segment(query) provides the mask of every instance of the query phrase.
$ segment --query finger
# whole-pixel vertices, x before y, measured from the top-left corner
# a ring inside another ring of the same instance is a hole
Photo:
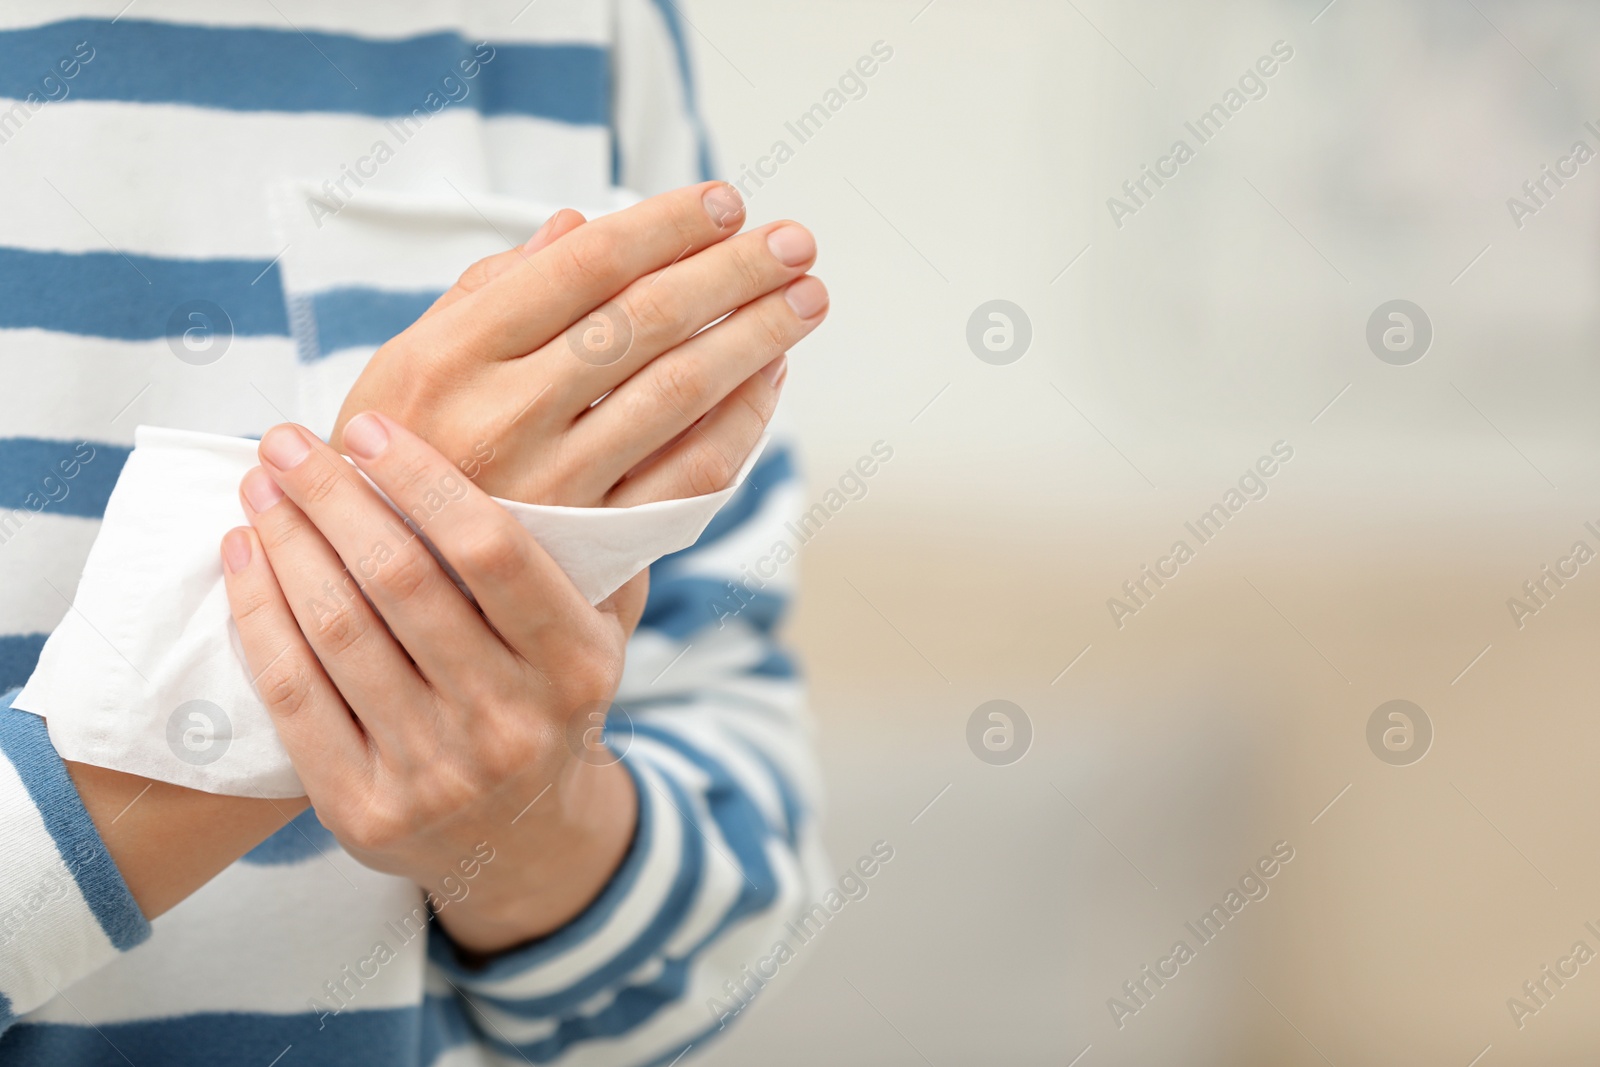
[[[310,646],[291,611],[253,528],[244,527],[231,530],[222,541],[225,585],[234,620],[257,693],[269,711],[278,734],[309,794],[315,797],[327,795],[370,772],[371,754],[365,736]]]
[[[440,453],[394,421],[372,411],[355,416],[346,427],[345,444],[362,471],[427,533],[430,540],[471,591],[484,615],[510,646],[536,665],[557,650],[546,645],[554,634],[563,649],[594,635],[594,611],[561,569],[507,510],[458,473]],[[459,491],[442,497],[437,487],[448,484]]]
[[[523,245],[479,260],[467,268],[450,290],[441,295],[416,321],[421,322],[487,285],[492,280],[583,224],[587,219],[574,209],[561,209],[548,219],[538,231]],[[390,346],[383,346],[371,359],[375,365],[386,360],[403,359],[416,367],[417,353],[404,350],[391,350]],[[328,440],[337,449],[341,448],[343,426],[348,417],[346,409],[342,407]]]
[[[467,350],[494,351],[503,359],[516,359],[536,350],[587,313],[613,297],[633,281],[735,234],[744,219],[743,202],[731,185],[721,182],[708,182],[665,193],[587,223],[549,247],[502,272],[493,281],[443,312],[451,318],[450,327],[468,340]]]
[[[755,373],[788,350],[822,321],[827,312],[827,290],[819,280],[808,276],[794,282],[785,290],[759,298],[650,364],[619,387],[578,421],[570,433],[575,455],[604,457],[576,472],[573,490],[603,495],[619,475],[648,458],[652,452],[688,428]]]
[[[780,357],[725,397],[691,428],[638,467],[606,497],[606,506],[621,507],[706,494],[727,488],[759,441],[775,410],[787,370],[786,357]]]
[[[240,499],[287,604],[308,644],[349,707],[382,748],[403,750],[410,712],[424,706],[425,685],[396,640],[385,627],[328,541],[263,468],[250,470],[241,482]]]
[[[262,439],[259,451],[263,466],[323,538],[428,681],[453,697],[471,697],[459,660],[468,654],[478,657],[477,670],[492,671],[494,650],[505,652],[480,615],[458,589],[421,540],[343,457],[303,428],[288,423],[271,429]],[[432,510],[448,508],[465,494],[469,482],[446,461],[443,470],[434,470],[423,500],[397,501],[419,527],[425,526]],[[348,423],[343,432],[343,447],[353,451],[357,446]]]
[[[579,212],[568,207],[553,214],[530,239],[520,246],[480,259],[466,269],[452,288],[441,295],[422,317],[426,317],[451,305],[471,293],[479,290],[526,258],[542,250],[583,224],[587,219]]]
[[[816,260],[816,242],[808,230],[793,222],[778,222],[730,239],[634,282],[611,302],[593,312],[527,362],[526,375],[553,383],[546,410],[576,419],[594,401],[709,324],[801,276]],[[770,355],[733,379],[738,382],[770,359]],[[552,365],[559,371],[551,378]]]

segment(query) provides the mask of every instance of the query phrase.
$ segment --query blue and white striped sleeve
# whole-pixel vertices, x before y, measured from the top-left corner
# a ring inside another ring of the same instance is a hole
[[[47,734],[45,722],[37,716],[11,709],[13,693],[0,696],[0,993],[0,1033],[17,1018],[56,996],[59,991],[147,938],[151,930],[99,836]]]
[[[801,494],[789,448],[775,439],[742,488],[694,546],[655,564],[648,607],[629,650],[629,663],[609,733],[638,787],[640,806],[636,838],[616,877],[585,913],[558,933],[475,970],[457,963],[447,941],[435,938],[432,957],[440,976],[467,997],[479,1039],[510,1058],[542,1063],[664,1064],[718,1033],[766,984],[755,975],[801,910],[824,890],[826,863],[815,826],[819,783],[802,689],[793,662],[774,636],[794,586],[794,542],[785,525]]]

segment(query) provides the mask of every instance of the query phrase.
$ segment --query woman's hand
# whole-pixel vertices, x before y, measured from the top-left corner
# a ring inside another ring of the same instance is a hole
[[[531,536],[440,453],[392,419],[365,412],[344,426],[343,446],[373,483],[420,526],[478,601],[475,607],[415,535],[339,454],[300,426],[276,426],[259,444],[262,465],[245,476],[240,492],[251,526],[231,530],[222,543],[228,592],[250,670],[320,819],[355,857],[370,867],[406,877],[450,903],[438,915],[457,943],[474,952],[495,952],[557,928],[578,914],[608,881],[628,849],[638,808],[632,778],[600,740],[598,728],[620,679],[626,643],[642,612],[645,574],[593,608]],[[447,891],[461,882],[467,864],[477,875],[463,899]]]
[[[805,273],[815,260],[815,241],[798,223],[778,222],[738,235],[745,211],[735,189],[713,181],[667,193],[591,222],[572,210],[558,213],[525,245],[474,264],[422,319],[380,348],[346,399],[331,441],[344,450],[344,424],[356,411],[379,410],[421,435],[491,495],[532,503],[584,506],[627,505],[724,489],[753,448],[775,408],[788,348],[816,327],[827,313],[827,289]]]

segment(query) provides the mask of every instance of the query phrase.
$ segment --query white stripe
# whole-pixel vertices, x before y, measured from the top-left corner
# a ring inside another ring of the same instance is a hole
[[[581,127],[530,117],[483,118],[466,106],[451,106],[412,128],[366,116],[318,113],[232,112],[183,106],[71,100],[39,110],[4,147],[9,165],[0,168],[0,202],[28,208],[7,214],[3,243],[21,248],[108,252],[108,241],[123,252],[172,257],[237,257],[270,260],[284,248],[280,233],[268,210],[268,190],[281,182],[300,181],[317,188],[334,183],[324,195],[328,205],[357,204],[385,191],[422,193],[464,207],[451,182],[475,201],[492,193],[583,205],[602,203],[608,196],[610,133],[602,127]],[[196,183],[191,172],[202,157],[208,180]],[[419,108],[431,87],[423,83],[416,92]],[[350,177],[355,167],[371,175]],[[469,260],[453,265],[453,277]]]
[[[629,646],[629,659],[616,700],[626,707],[631,703],[695,693],[707,686],[734,682],[737,672],[747,670],[765,660],[772,650],[772,645],[743,619],[736,616],[725,617],[723,628],[717,629],[707,608],[707,627],[691,635],[691,651],[675,664],[671,662],[684,646],[657,631],[642,629],[637,631]],[[793,689],[793,680],[783,680],[779,684]]]
[[[342,350],[302,366],[299,377],[299,410],[301,422],[314,432],[326,438],[331,434],[345,398],[370,360],[374,350],[353,348]]]
[[[82,563],[99,529],[99,521],[44,512],[0,509],[0,538],[10,537],[0,544],[0,589],[5,590],[6,607],[0,632],[16,634],[50,633],[67,613],[81,576]]]
[[[610,37],[606,6],[582,0],[539,0],[536,10],[512,21],[527,4],[527,0],[476,0],[465,8],[429,0],[386,0],[381,5],[331,4],[317,0],[275,0],[273,5],[219,4],[206,0],[141,0],[130,9],[127,0],[75,0],[45,5],[12,5],[0,11],[0,29],[41,25],[72,18],[113,18],[125,11],[123,18],[216,26],[251,27],[290,31],[292,25],[302,30],[352,34],[377,39],[393,39],[435,32],[458,32],[470,40],[482,35],[495,41],[556,42],[605,44]]]
[[[806,489],[797,478],[768,490],[756,512],[722,538],[674,564],[672,574],[730,580],[755,593],[761,592],[778,595],[793,594],[798,584],[799,560],[795,558],[810,539],[827,533],[826,526],[818,532],[813,522],[810,532],[798,524],[802,509],[817,501],[802,503]],[[828,520],[829,524],[842,520],[850,512],[848,504]],[[800,532],[789,529],[785,523],[793,523]],[[736,603],[730,592],[729,609]]]
[[[296,414],[295,357],[288,337],[233,337],[220,360],[200,367],[180,361],[166,340],[124,341],[30,329],[0,331],[0,379],[15,391],[5,413],[6,436],[30,436],[67,441],[99,441],[132,446],[134,427],[141,423],[238,436],[255,435],[274,424]]]

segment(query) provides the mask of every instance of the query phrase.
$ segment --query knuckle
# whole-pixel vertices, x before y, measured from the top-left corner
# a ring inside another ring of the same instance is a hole
[[[497,522],[476,538],[464,544],[459,553],[458,568],[481,580],[501,583],[510,582],[524,571],[526,547],[521,537],[504,522]]]
[[[703,241],[709,228],[715,225],[706,211],[703,200],[703,194],[691,191],[686,195],[674,198],[673,209],[667,213],[667,220],[678,246],[685,249]]]
[[[336,835],[343,842],[361,851],[380,852],[392,847],[407,836],[409,820],[404,813],[387,804],[374,804],[353,817],[341,822]]]
[[[320,656],[335,657],[347,654],[361,643],[369,631],[366,621],[349,604],[319,613],[314,629],[314,644]]]
[[[735,273],[739,289],[743,293],[753,296],[767,291],[772,281],[770,269],[774,261],[764,241],[739,243],[731,258],[731,270]]]
[[[437,515],[440,507],[436,506],[438,491],[453,487],[449,479],[455,472],[455,468],[425,452],[405,450],[403,454],[392,460],[389,477],[393,484],[392,496],[397,506],[405,509],[409,518],[422,528]],[[442,440],[451,436],[449,429],[442,429],[435,437],[434,447],[446,455],[465,450],[453,440]],[[398,454],[402,449],[391,449]]]
[[[683,315],[681,302],[675,299],[665,286],[648,285],[635,294],[627,303],[627,313],[633,323],[635,336],[663,337],[675,335],[680,328]]]
[[[695,367],[682,360],[658,360],[653,371],[656,387],[665,400],[687,418],[693,418],[706,406],[709,399],[710,385],[705,375],[697,372]]]
[[[624,664],[624,650],[597,625],[588,632],[578,635],[579,643],[572,653],[575,664],[566,683],[586,701],[611,700],[617,691]]]
[[[312,676],[307,664],[296,654],[286,653],[264,671],[257,681],[257,691],[263,702],[278,715],[286,717],[295,715],[309,704],[312,691]]]
[[[236,590],[233,595],[232,611],[237,625],[242,633],[267,628],[271,623],[272,610],[276,599],[264,588],[254,587]]]
[[[681,472],[685,483],[694,495],[703,495],[720,491],[727,486],[736,472],[731,462],[716,449],[708,447],[697,447],[689,450],[683,455]]]
[[[414,599],[427,590],[439,572],[431,557],[413,542],[408,549],[400,551],[393,559],[387,561],[379,567],[373,581],[378,586],[386,600],[397,603]]]
[[[433,466],[425,455],[409,453],[401,457],[392,467],[390,474],[397,491],[408,496],[417,495],[428,488],[433,476]]]
[[[758,342],[766,350],[775,353],[786,350],[796,339],[796,320],[788,305],[780,296],[776,301],[764,302],[753,309],[753,328]]]
[[[556,269],[559,287],[568,291],[575,290],[586,294],[605,288],[614,273],[619,251],[615,238],[597,228],[581,234],[581,239],[565,243],[564,255],[559,259]]]
[[[485,257],[471,264],[458,278],[457,287],[467,292],[473,292],[481,288],[491,280],[493,273],[492,257]]]
[[[485,746],[479,757],[481,781],[498,782],[513,778],[537,764],[546,747],[536,733],[519,724],[516,719],[525,720],[525,709],[510,709],[518,715],[505,728],[494,730],[496,743]]]
[[[736,399],[735,411],[738,418],[741,439],[747,438],[752,446],[773,415],[778,402],[778,392],[772,389],[753,390],[742,387],[733,394]]]
[[[342,488],[343,480],[342,472],[336,470],[330,463],[318,457],[319,462],[308,462],[302,465],[306,468],[300,479],[301,496],[306,506],[313,507],[330,499]]]
[[[306,535],[307,524],[301,517],[292,514],[294,509],[274,508],[270,520],[262,522],[258,527],[258,535],[269,558],[274,554],[298,546]]]

